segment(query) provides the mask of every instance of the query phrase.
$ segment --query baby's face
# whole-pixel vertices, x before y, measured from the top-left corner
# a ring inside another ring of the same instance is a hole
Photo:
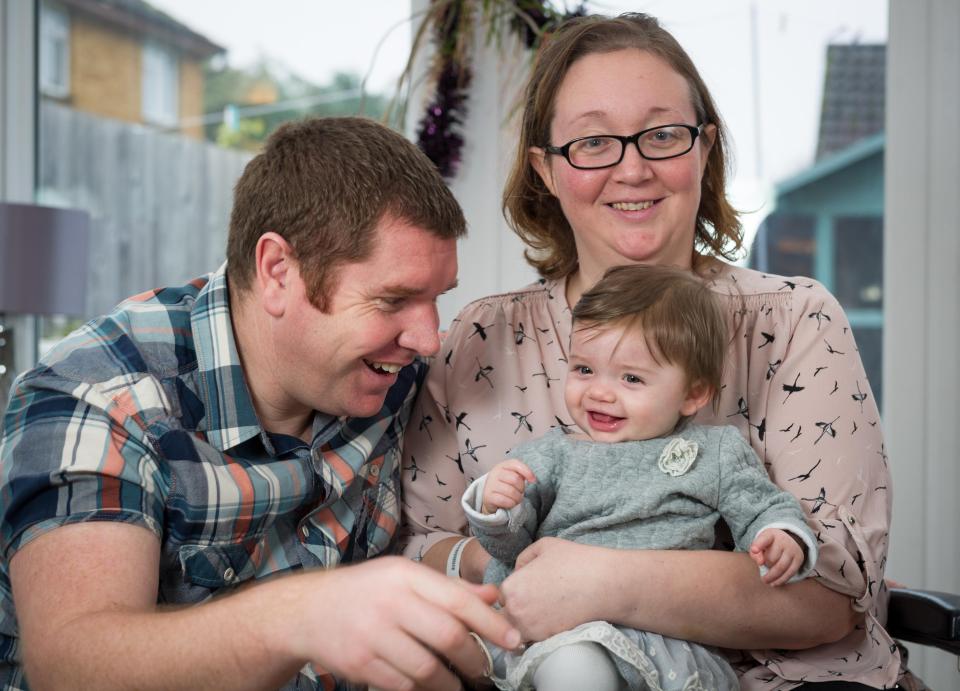
[[[691,396],[685,372],[676,365],[667,363],[661,356],[659,363],[654,359],[639,329],[616,326],[586,327],[574,324],[565,390],[565,399],[568,410],[579,427],[595,441],[614,442],[651,439],[671,433],[681,417],[695,413],[702,403]]]

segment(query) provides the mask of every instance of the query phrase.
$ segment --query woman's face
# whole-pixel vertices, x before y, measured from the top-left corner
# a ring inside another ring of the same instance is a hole
[[[531,162],[551,193],[557,198],[573,230],[581,272],[593,282],[610,266],[639,262],[690,268],[702,177],[716,127],[708,125],[689,153],[672,159],[653,161],[643,159],[634,145],[628,145],[622,161],[614,167],[595,170],[574,169],[561,155],[547,155],[541,148],[531,148]],[[687,81],[659,57],[637,49],[625,49],[614,52],[591,54],[577,60],[569,69],[557,93],[549,143],[558,147],[577,137],[608,134],[627,136],[651,127],[670,124],[698,125]]]

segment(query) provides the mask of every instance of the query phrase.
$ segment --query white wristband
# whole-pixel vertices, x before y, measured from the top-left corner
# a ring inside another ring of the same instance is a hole
[[[454,545],[448,556],[446,567],[446,575],[452,577],[460,577],[461,562],[462,556],[468,543],[476,539],[475,537],[468,537],[460,540]]]

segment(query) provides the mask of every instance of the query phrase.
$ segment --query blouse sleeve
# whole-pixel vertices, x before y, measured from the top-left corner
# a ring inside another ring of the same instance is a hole
[[[809,281],[792,286],[792,306],[784,323],[774,326],[772,332],[754,333],[754,348],[772,336],[786,341],[779,364],[760,357],[749,369],[753,386],[768,382],[761,423],[751,430],[772,480],[798,498],[821,548],[815,576],[829,588],[852,596],[855,610],[875,612],[886,560],[891,509],[890,478],[877,410],[847,317],[836,299],[820,285]]]
[[[459,504],[469,482],[464,464],[464,453],[460,450],[457,430],[460,423],[467,423],[466,417],[456,420],[448,404],[447,386],[448,378],[457,377],[452,354],[458,351],[462,340],[456,322],[442,342],[440,354],[433,359],[404,434],[402,464],[403,528],[401,543],[405,555],[418,561],[438,541],[451,536],[464,536],[467,531],[467,521]]]
[[[455,319],[434,360],[405,432],[402,467],[404,510],[403,550],[409,558],[419,559],[442,538],[467,534],[467,524],[460,502],[467,485],[509,456],[508,450],[557,426],[570,426],[563,406],[562,383],[566,365],[564,338],[558,331],[562,321],[554,315],[555,299],[546,287],[535,286],[528,290],[484,299],[468,305]]]

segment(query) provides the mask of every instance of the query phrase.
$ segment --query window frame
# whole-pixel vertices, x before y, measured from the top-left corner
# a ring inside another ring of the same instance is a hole
[[[67,99],[71,92],[71,35],[71,20],[68,10],[56,3],[40,2],[39,15],[39,45],[40,57],[38,67],[38,80],[40,92],[46,96],[58,99]],[[62,47],[59,53],[56,49],[58,44]]]
[[[146,39],[142,45],[141,96],[141,114],[144,122],[156,126],[172,128],[177,126],[179,121],[180,61],[178,53],[167,46],[152,39]]]

